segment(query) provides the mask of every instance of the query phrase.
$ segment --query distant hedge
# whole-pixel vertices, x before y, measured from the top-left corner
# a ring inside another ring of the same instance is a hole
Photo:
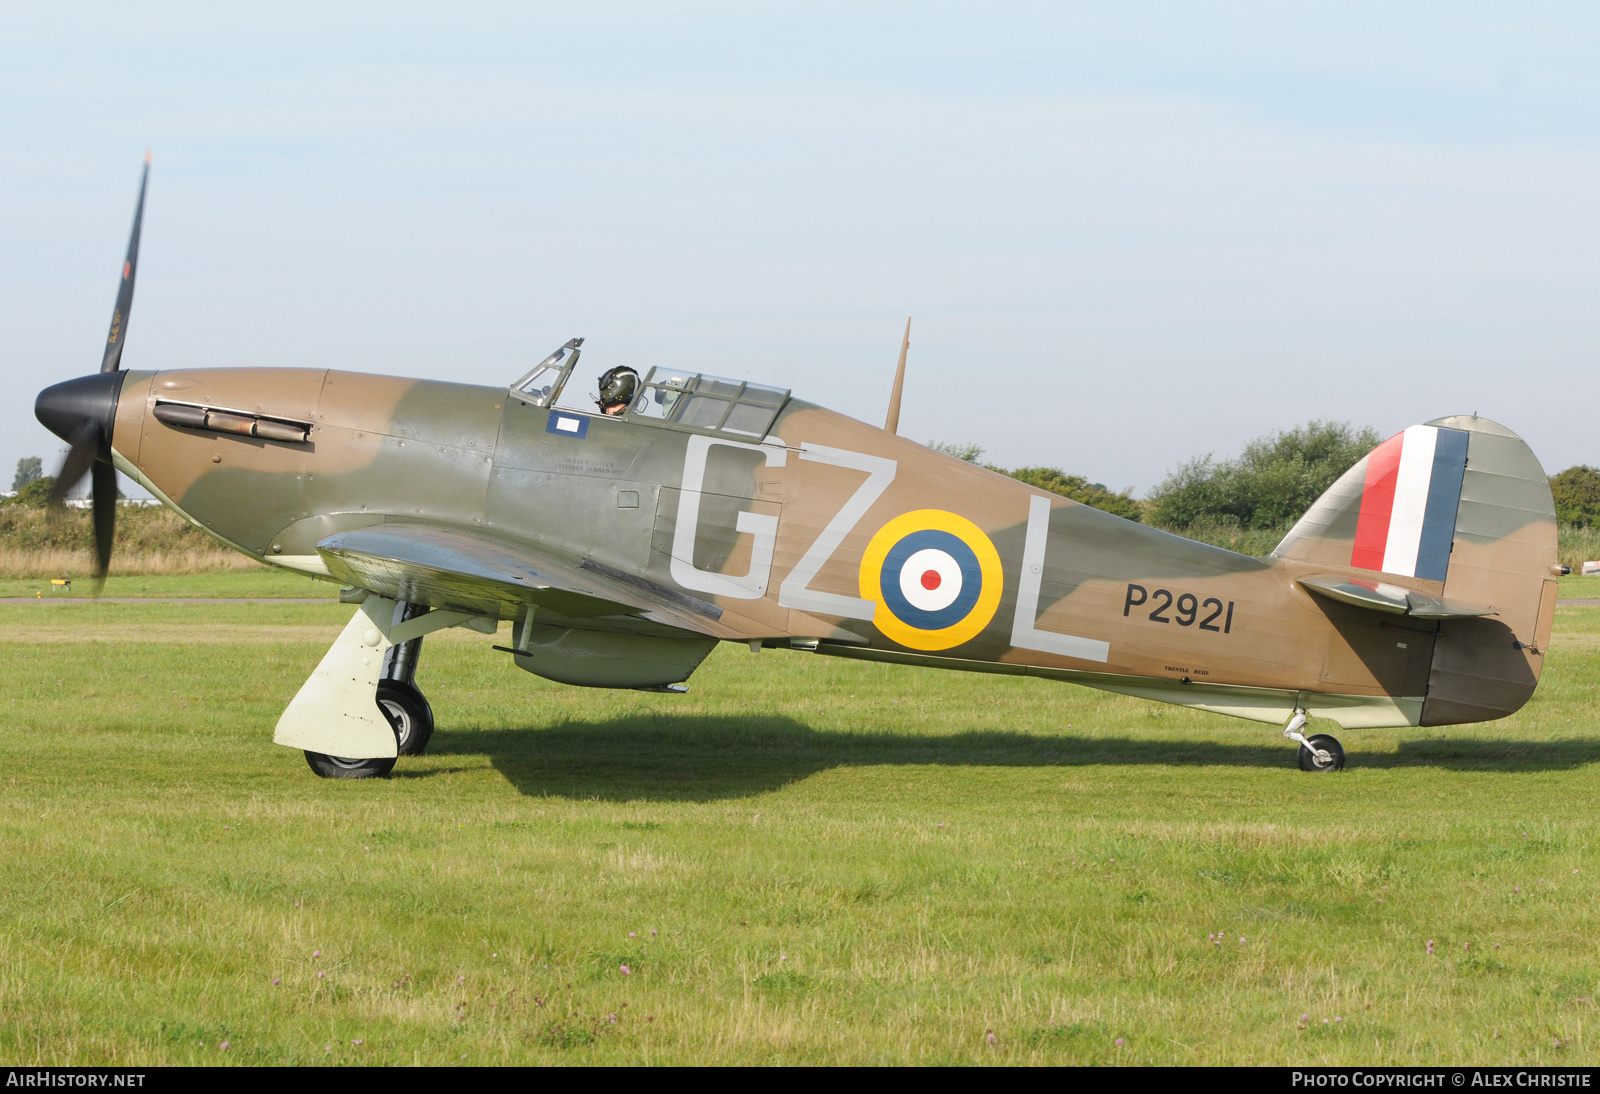
[[[1141,521],[1144,507],[1128,490],[1115,493],[1102,484],[1089,482],[1085,477],[1070,474],[1058,468],[1040,466],[1008,469],[991,464],[981,464],[986,468],[1017,479],[1031,486],[1054,493],[1133,521]],[[971,463],[979,463],[984,450],[980,445],[930,441],[929,448]]]
[[[1382,440],[1373,428],[1356,429],[1348,423],[1312,421],[1293,429],[1266,435],[1249,442],[1237,458],[1219,461],[1210,454],[1185,462],[1157,486],[1150,496],[1147,519],[1152,523],[1181,531],[1195,525],[1232,525],[1245,530],[1287,528],[1346,471]]]
[[[1581,528],[1600,526],[1600,470],[1586,465],[1579,465],[1567,469],[1550,478],[1550,483],[1559,523]]]
[[[1084,477],[1068,474],[1058,468],[1042,467],[1027,467],[1010,470],[996,469],[1031,486],[1043,489],[1136,522],[1142,519],[1143,506],[1127,492],[1113,492],[1101,484],[1088,482]]]

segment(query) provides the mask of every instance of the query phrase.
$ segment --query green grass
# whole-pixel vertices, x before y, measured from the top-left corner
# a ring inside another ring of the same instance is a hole
[[[112,597],[188,598],[273,598],[338,597],[339,584],[314,579],[285,570],[262,567],[257,569],[167,575],[114,575],[107,578],[101,595]],[[88,577],[73,578],[70,590],[61,591],[52,586],[50,579],[0,579],[0,597],[91,598],[96,595],[94,582]]]
[[[1342,732],[1351,767],[1339,775],[1304,775],[1274,728],[1042,682],[867,665],[800,654],[720,648],[681,697],[560,688],[520,672],[468,631],[428,638],[421,677],[439,718],[433,747],[382,782],[323,782],[270,738],[273,722],[349,613],[339,605],[79,605],[68,611],[0,606],[0,647],[10,687],[0,725],[0,902],[0,1058],[11,1064],[671,1062],[1592,1063],[1600,925],[1594,677],[1600,646],[1600,609],[1561,609],[1546,684],[1522,714],[1500,723],[1443,730]]]
[[[1600,599],[1600,575],[1587,576],[1572,575],[1558,579],[1558,596],[1563,599]]]

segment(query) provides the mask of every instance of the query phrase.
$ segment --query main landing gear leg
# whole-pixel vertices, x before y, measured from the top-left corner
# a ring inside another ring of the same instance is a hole
[[[499,619],[456,610],[423,611],[417,606],[358,591],[356,613],[281,716],[274,732],[275,743],[303,750],[309,765],[319,776],[345,778],[381,777],[389,773],[399,755],[420,753],[431,735],[433,720],[431,709],[413,681],[421,636],[446,627],[464,626],[486,634],[494,633]]]
[[[366,778],[386,776],[394,766],[397,753],[397,735],[374,701],[382,665],[391,644],[382,631],[388,627],[393,602],[371,598],[361,605],[281,716],[273,733],[275,743],[303,750],[308,764],[317,775],[329,778]]]
[[[1316,734],[1309,738],[1302,735],[1300,731],[1307,719],[1306,712],[1297,710],[1284,729],[1285,738],[1299,743],[1298,762],[1301,770],[1311,772],[1339,771],[1345,764],[1345,753],[1337,739],[1327,734]]]
[[[395,731],[398,754],[402,756],[420,755],[424,752],[435,726],[430,704],[415,683],[415,674],[424,637],[418,636],[390,647],[385,657],[376,692],[376,703]],[[426,611],[421,605],[401,601],[395,604],[393,622],[396,626],[412,619]]]

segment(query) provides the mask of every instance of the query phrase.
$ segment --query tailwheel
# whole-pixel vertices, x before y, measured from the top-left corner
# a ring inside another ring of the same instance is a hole
[[[360,759],[335,757],[304,749],[305,759],[313,772],[320,777],[353,779],[385,777],[391,772],[396,762],[395,757]]]
[[[1342,770],[1345,765],[1345,753],[1338,739],[1326,734],[1316,734],[1305,740],[1298,751],[1298,762],[1301,770],[1309,772],[1323,772]]]
[[[401,680],[381,680],[377,686],[376,700],[395,732],[399,756],[422,755],[429,741],[434,725],[433,713],[427,699],[414,684]]]

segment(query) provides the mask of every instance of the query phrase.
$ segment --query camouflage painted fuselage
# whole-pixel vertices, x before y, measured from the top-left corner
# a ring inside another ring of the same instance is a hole
[[[1301,578],[1379,577],[1350,564],[1359,492],[1332,490],[1269,559],[1252,558],[1180,538],[1034,489],[817,406],[790,398],[764,436],[737,435],[650,420],[542,409],[509,390],[319,370],[220,369],[126,374],[112,441],[117,465],[210,534],[266,562],[365,586],[385,596],[583,633],[732,640],[931,666],[1045,676],[1263,720],[1281,721],[1298,707],[1352,726],[1437,724],[1498,718],[1521,707],[1538,681],[1554,605],[1555,520],[1542,470],[1519,439],[1485,419],[1440,420],[1471,439],[1446,579],[1383,576],[1383,582],[1440,602],[1477,604],[1476,614],[1427,618],[1342,602],[1308,590]],[[507,584],[470,567],[375,562],[373,531],[426,530],[483,559],[523,558],[529,577]],[[309,426],[302,443],[171,424],[154,414],[158,402],[220,408]]]

